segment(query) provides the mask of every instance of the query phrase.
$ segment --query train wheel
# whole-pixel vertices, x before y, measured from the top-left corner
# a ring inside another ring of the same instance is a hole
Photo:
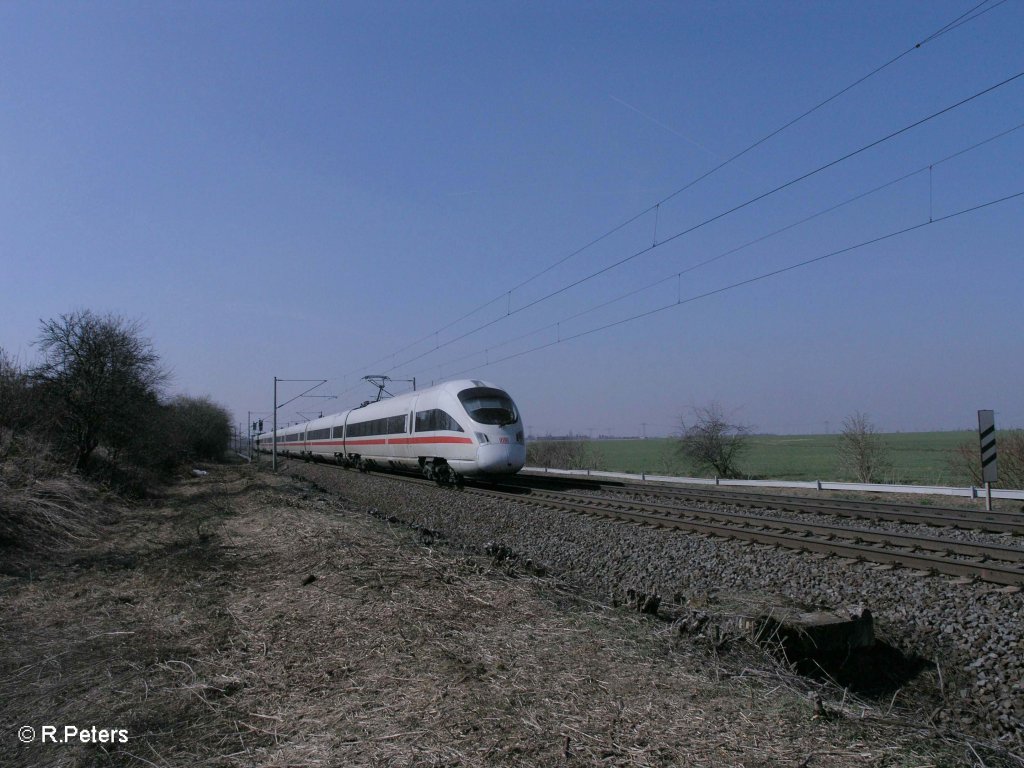
[[[434,478],[438,486],[441,487],[451,484],[452,480],[452,471],[447,464],[442,464],[438,465],[434,464]]]

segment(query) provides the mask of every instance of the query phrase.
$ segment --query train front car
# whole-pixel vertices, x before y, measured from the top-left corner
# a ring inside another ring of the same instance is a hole
[[[457,465],[453,467],[462,474],[472,475],[479,474],[489,475],[514,474],[525,465],[526,453],[523,423],[515,403],[505,391],[487,382],[468,380],[449,383],[450,392],[458,403],[459,415],[468,419],[467,430],[475,437],[476,449],[475,461],[461,467]]]

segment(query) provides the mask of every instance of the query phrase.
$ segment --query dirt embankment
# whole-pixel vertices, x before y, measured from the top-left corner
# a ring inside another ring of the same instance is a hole
[[[172,488],[157,503],[122,510],[118,522],[103,529],[103,537],[63,557],[0,578],[0,727],[5,765],[247,766],[252,765],[481,765],[914,766],[974,764],[973,747],[951,741],[891,712],[840,699],[816,708],[810,689],[760,665],[752,654],[692,641],[653,619],[584,601],[556,582],[434,546],[430,536],[383,523],[340,495],[326,495],[304,482],[247,468],[221,468]],[[107,743],[39,743],[45,726],[107,731]],[[27,725],[35,734],[28,744],[18,740]]]

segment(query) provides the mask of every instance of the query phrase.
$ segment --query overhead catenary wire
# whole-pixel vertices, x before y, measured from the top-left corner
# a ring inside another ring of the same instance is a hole
[[[984,10],[978,10],[986,5],[991,0],[984,0],[977,5],[957,18],[947,24],[919,43],[914,47],[920,47],[930,41],[980,17],[1004,4],[1008,0],[1000,0]]]
[[[1024,76],[1023,70],[975,93],[862,146],[842,156],[753,197],[727,210],[677,232],[654,244],[645,246],[622,258],[554,290],[503,315],[481,324],[430,349],[398,363],[393,362],[389,371],[408,365],[490,327],[510,317],[521,313],[667,244],[775,194],[927,123],[1013,82]]]
[[[1012,134],[1024,128],[1024,122],[995,134],[877,186],[843,200],[798,220],[689,266],[681,270],[597,304],[525,333],[486,347],[488,352],[556,328],[566,323],[671,281],[680,280],[682,276],[788,231],[868,197],[927,171],[931,181],[931,173],[934,168]],[[472,352],[435,364],[440,367],[449,366],[482,354],[486,351],[477,349]],[[929,220],[933,219],[931,183],[929,185]],[[681,299],[681,285],[676,297]]]
[[[1001,0],[985,8],[992,0],[983,0],[937,29],[919,41],[785,123],[771,131],[638,213],[630,217],[539,271],[531,275],[500,294],[395,351],[346,374],[345,377],[387,361],[412,348],[469,318],[503,299],[509,300],[506,316],[514,314],[511,309],[511,294],[615,234],[653,211],[657,211],[663,203],[667,202],[706,179],[880,73],[922,47],[1004,4],[1007,0]]]
[[[448,375],[457,377],[485,367],[521,357],[544,349],[658,314],[672,308],[688,304],[783,274],[844,254],[965,215],[1019,198],[1024,197],[1024,190],[907,227],[836,250],[770,271],[683,299],[672,302],[641,313],[567,336],[561,336],[556,340],[489,361]]]

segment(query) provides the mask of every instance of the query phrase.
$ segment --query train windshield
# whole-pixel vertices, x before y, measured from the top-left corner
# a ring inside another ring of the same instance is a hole
[[[471,418],[478,423],[502,426],[515,423],[520,419],[512,399],[502,390],[484,387],[465,389],[457,395]]]

